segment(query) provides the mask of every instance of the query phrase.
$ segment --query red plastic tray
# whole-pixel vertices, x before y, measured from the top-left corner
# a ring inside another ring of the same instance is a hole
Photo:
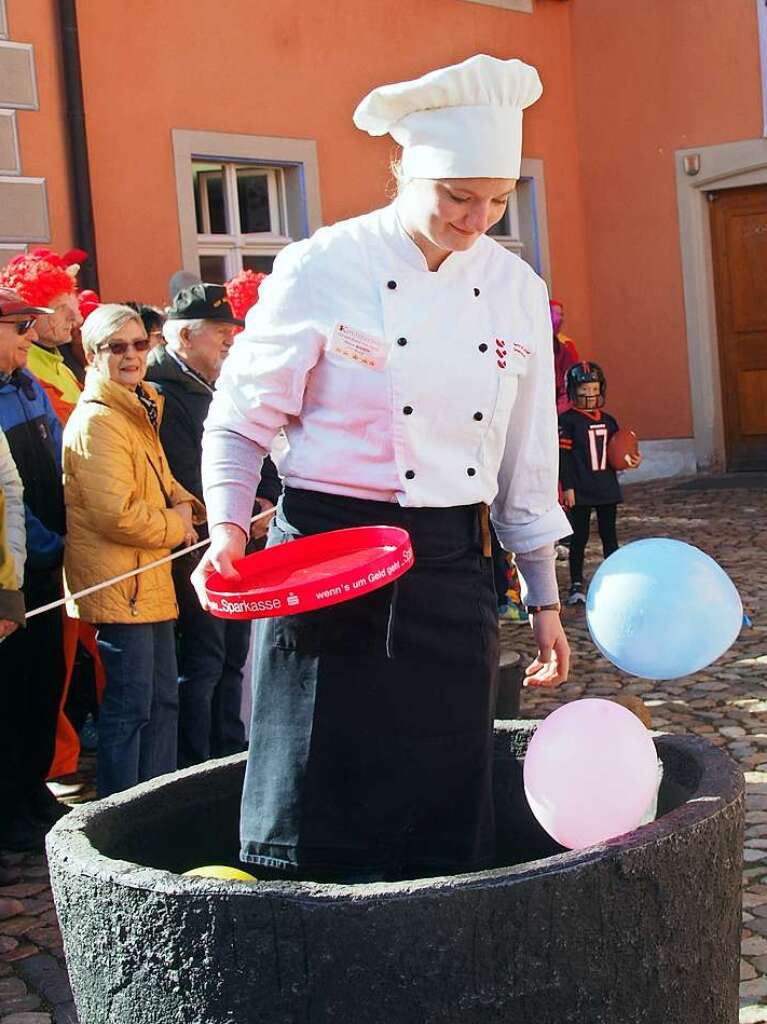
[[[313,610],[356,598],[386,585],[408,571],[415,561],[408,531],[397,527],[373,526],[346,529],[313,535],[256,552],[238,561],[235,566],[240,574],[240,580],[226,579],[216,572],[207,578],[206,590],[211,612],[217,617],[235,619],[253,619],[289,615]]]

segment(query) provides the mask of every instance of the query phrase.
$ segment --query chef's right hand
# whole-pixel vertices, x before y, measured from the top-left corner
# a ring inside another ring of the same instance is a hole
[[[231,523],[222,523],[214,526],[210,532],[211,542],[205,554],[191,576],[191,580],[201,604],[205,611],[209,609],[205,588],[207,577],[216,570],[224,577],[233,580],[239,579],[239,575],[233,563],[244,556],[248,537],[241,528]]]

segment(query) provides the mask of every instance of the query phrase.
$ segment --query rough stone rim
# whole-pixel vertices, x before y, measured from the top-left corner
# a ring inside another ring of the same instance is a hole
[[[133,888],[150,890],[156,894],[195,896],[219,895],[244,899],[278,895],[320,901],[343,898],[384,900],[400,898],[424,890],[464,891],[479,887],[520,883],[531,877],[541,878],[620,857],[646,847],[653,846],[709,821],[743,798],[746,779],[728,755],[698,736],[653,733],[653,739],[661,749],[668,745],[695,760],[702,773],[697,787],[686,803],[634,831],[585,849],[565,852],[521,864],[456,875],[429,877],[403,881],[346,885],[285,880],[275,881],[237,882],[186,877],[164,869],[153,868],[105,856],[93,846],[89,836],[90,826],[103,814],[109,814],[131,804],[145,795],[195,775],[204,775],[245,759],[245,753],[219,759],[146,782],[125,793],[116,795],[73,810],[50,830],[45,844],[52,869]],[[495,723],[495,734],[519,732],[522,722],[503,721]]]

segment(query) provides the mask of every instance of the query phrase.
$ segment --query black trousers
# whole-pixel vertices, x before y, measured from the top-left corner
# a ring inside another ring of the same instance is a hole
[[[570,545],[569,564],[572,583],[583,583],[583,566],[585,551],[589,538],[592,506],[576,505],[567,511],[573,531]],[[617,504],[595,505],[599,535],[602,543],[604,557],[606,558],[618,548],[616,525]]]
[[[497,606],[491,559],[482,556],[477,507],[407,509],[393,504],[287,489],[270,530],[269,545],[284,543],[303,535],[358,525],[399,525],[409,530],[415,551],[415,566],[395,583],[358,599],[309,613],[264,620],[257,624],[252,726],[241,816],[242,859],[311,878],[371,871],[390,878],[479,869],[493,863],[495,840],[491,785],[492,731],[499,657]]]
[[[2,711],[0,715],[0,804],[2,816],[7,820],[24,811],[27,801],[45,782],[54,755],[57,720],[66,672],[62,636],[62,608],[29,619],[25,628],[20,628],[0,644],[0,685],[2,689]],[[34,573],[25,590],[25,600],[28,611],[61,597],[60,573]]]

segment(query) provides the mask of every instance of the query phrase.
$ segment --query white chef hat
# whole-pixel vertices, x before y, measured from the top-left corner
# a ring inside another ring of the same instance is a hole
[[[378,87],[361,101],[354,113],[354,125],[374,136],[389,134],[403,147],[402,169],[405,177],[446,178],[483,177],[518,178],[520,173],[522,138],[522,111],[540,98],[542,87],[536,68],[515,59],[503,60],[479,53],[456,65],[434,70],[417,79]]]

